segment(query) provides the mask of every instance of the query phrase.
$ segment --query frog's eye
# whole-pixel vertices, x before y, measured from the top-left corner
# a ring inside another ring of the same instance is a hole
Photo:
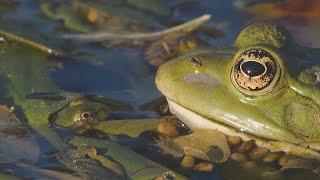
[[[89,122],[93,120],[93,119],[90,112],[88,111],[84,111],[86,112],[82,112],[80,115],[80,120],[84,122]]]
[[[244,52],[238,57],[233,66],[231,74],[231,78],[233,83],[238,90],[247,95],[252,96],[262,95],[271,91],[278,81],[280,76],[280,69],[274,57],[268,52],[264,50],[257,49],[253,49]]]

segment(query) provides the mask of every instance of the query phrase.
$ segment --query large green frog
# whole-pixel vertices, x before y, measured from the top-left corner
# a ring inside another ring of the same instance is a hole
[[[267,147],[274,151],[281,150],[299,155],[320,159],[319,151],[320,125],[320,68],[319,64],[320,50],[299,46],[287,30],[282,26],[260,23],[255,23],[248,26],[241,31],[234,43],[226,47],[213,47],[193,50],[180,57],[163,64],[158,70],[156,78],[156,84],[158,88],[167,98],[171,112],[176,115],[194,130],[201,129],[217,129],[229,135],[236,135],[246,139],[255,139],[257,144]]]

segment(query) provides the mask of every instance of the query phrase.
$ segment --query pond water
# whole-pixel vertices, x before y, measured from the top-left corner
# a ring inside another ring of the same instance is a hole
[[[320,36],[320,3],[316,0],[305,1],[301,0],[267,0],[261,1],[253,0],[159,0],[154,2],[162,2],[163,6],[150,3],[147,7],[124,3],[114,0],[98,1],[92,1],[93,7],[102,7],[110,20],[97,25],[94,18],[91,23],[83,23],[80,28],[72,25],[68,26],[66,22],[71,13],[57,10],[63,5],[69,6],[74,1],[60,0],[48,1],[42,0],[5,0],[0,2],[0,17],[1,29],[14,34],[37,42],[65,53],[67,56],[58,59],[62,67],[50,70],[50,75],[54,83],[61,89],[68,92],[77,92],[87,94],[98,95],[118,100],[132,105],[141,118],[158,118],[158,114],[141,112],[140,106],[162,96],[155,86],[154,80],[157,68],[151,61],[150,56],[146,56],[146,49],[150,48],[150,43],[105,41],[106,42],[83,42],[61,38],[65,34],[76,34],[82,31],[107,31],[117,33],[149,32],[162,30],[185,22],[205,14],[211,14],[212,18],[197,31],[183,38],[192,39],[207,45],[218,46],[228,45],[232,43],[242,28],[253,22],[262,21],[283,24],[292,34],[300,45],[320,48],[320,39],[315,37]],[[33,131],[36,140],[40,145],[40,161],[34,164],[37,167],[61,168],[60,164],[53,158],[44,154],[54,151],[44,137],[38,135]],[[27,171],[13,163],[4,162],[0,161],[0,170],[23,177],[39,177],[35,171]],[[192,172],[190,176],[196,179],[212,178],[221,179],[227,178],[218,166],[212,173],[206,173]],[[49,9],[56,14],[50,17],[43,7],[49,3]],[[75,17],[81,20],[85,17]],[[67,133],[60,129],[62,134]],[[28,73],[21,76],[29,76]],[[87,1],[78,1],[84,3]]]

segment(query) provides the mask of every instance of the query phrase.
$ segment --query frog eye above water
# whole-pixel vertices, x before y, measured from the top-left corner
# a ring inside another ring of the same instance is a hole
[[[270,53],[264,50],[256,49],[252,49],[247,51],[246,51],[239,56],[235,62],[232,69],[231,76],[232,81],[234,85],[238,90],[247,95],[252,96],[262,95],[266,93],[271,91],[278,81],[280,77],[280,68],[275,59]]]
[[[90,112],[88,111],[84,111],[86,112],[82,112],[80,115],[80,120],[86,122],[92,121],[93,119]]]

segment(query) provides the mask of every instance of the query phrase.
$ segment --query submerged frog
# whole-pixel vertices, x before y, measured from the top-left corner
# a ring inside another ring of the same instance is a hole
[[[320,110],[319,106],[320,100],[320,68],[319,64],[320,50],[299,46],[290,34],[284,27],[270,24],[255,23],[248,26],[242,30],[233,44],[227,47],[215,47],[203,49],[195,49],[182,56],[163,64],[158,70],[156,78],[156,84],[158,88],[167,98],[171,112],[175,114],[191,128],[195,131],[201,129],[216,129],[228,135],[236,135],[241,137],[245,140],[254,139],[258,145],[269,148],[273,151],[283,151],[305,157],[320,159],[320,145],[319,141],[320,133]]]

